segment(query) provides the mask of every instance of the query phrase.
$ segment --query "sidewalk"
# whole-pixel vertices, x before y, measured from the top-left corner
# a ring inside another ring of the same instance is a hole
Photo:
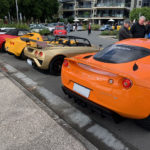
[[[58,124],[45,112],[39,107],[21,90],[10,80],[1,73],[0,74],[0,150],[56,150],[85,150],[86,148],[76,139],[65,130]]]

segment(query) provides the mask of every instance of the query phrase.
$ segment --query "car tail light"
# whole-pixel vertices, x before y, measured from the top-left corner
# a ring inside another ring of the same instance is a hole
[[[128,79],[124,79],[122,82],[124,88],[129,89],[127,88],[131,88],[132,84],[132,81]]]
[[[35,51],[35,55],[37,56],[38,55],[38,51]]]
[[[68,60],[64,60],[63,65],[64,67],[68,67],[69,63],[68,64]]]
[[[43,56],[43,52],[40,52],[39,55],[41,58]]]

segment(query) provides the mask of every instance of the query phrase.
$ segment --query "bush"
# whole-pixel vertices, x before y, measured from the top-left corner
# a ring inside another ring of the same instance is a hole
[[[28,25],[26,24],[2,24],[1,22],[0,27],[12,27],[22,29],[28,29],[29,30],[30,29]]]
[[[91,29],[94,30],[99,30],[100,26],[101,25],[96,24],[92,24]]]
[[[39,32],[41,35],[49,35],[50,33],[51,32],[47,29],[44,29]]]
[[[115,36],[119,35],[118,34],[118,31],[116,30],[110,31],[106,30],[108,31],[102,31],[101,34],[102,35]]]

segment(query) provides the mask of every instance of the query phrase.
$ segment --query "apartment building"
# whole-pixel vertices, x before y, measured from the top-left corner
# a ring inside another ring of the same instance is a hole
[[[93,22],[93,23],[104,24],[108,22],[108,20],[110,20],[118,23],[129,17],[129,11],[136,7],[137,3],[138,0],[60,0],[60,1],[62,5],[63,18],[73,17],[78,20],[80,21],[89,20]]]
[[[137,8],[146,7],[150,7],[150,0],[137,0]]]

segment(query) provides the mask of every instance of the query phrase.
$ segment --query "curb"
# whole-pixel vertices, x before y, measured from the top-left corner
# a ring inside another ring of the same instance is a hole
[[[18,86],[37,104],[45,111],[59,124],[70,133],[79,141],[89,150],[95,150],[99,149],[104,150],[110,149],[119,150],[125,150],[136,149],[131,145],[125,142],[123,142],[106,129],[91,120],[91,118],[75,108],[58,96],[55,95],[51,92],[46,89],[46,88],[42,87],[35,82],[24,74],[13,67],[0,61],[0,68],[5,76],[6,76],[10,79]],[[98,142],[94,143],[95,139]]]

